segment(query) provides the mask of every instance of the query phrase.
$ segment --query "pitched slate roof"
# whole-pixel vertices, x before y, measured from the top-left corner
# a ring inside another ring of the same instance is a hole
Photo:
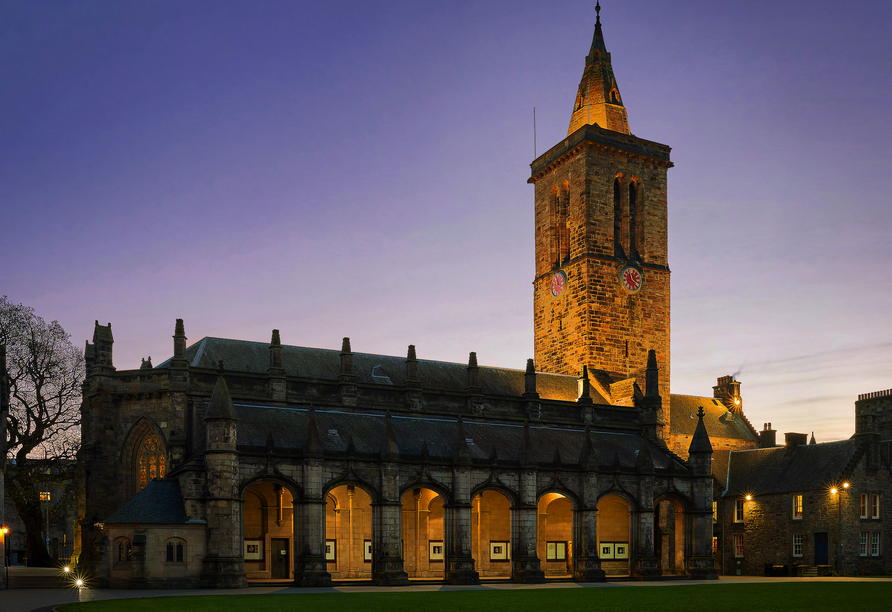
[[[186,349],[186,357],[192,367],[216,368],[218,361],[222,359],[226,370],[246,372],[266,372],[269,366],[269,343],[256,342],[206,337]],[[287,375],[324,380],[337,380],[340,373],[340,351],[334,350],[282,345],[282,365]],[[401,385],[406,382],[406,356],[400,357],[353,352],[353,373],[358,383]],[[424,389],[463,390],[467,385],[467,364],[418,359],[418,379]],[[488,395],[521,396],[524,392],[525,370],[480,366],[479,377],[482,393]],[[537,391],[542,399],[576,401],[578,394],[576,376],[537,373]],[[611,403],[592,388],[592,400],[597,404]],[[169,360],[156,367],[169,368]]]
[[[238,404],[234,405],[240,417],[237,442],[241,451],[264,448],[271,433],[276,451],[302,452],[308,441],[309,410],[304,407],[279,407]],[[346,456],[351,438],[356,456],[380,456],[386,445],[386,416],[381,414],[326,409],[313,411],[323,453]],[[458,419],[453,417],[424,417],[393,415],[391,421],[395,440],[401,457],[416,459],[423,457],[425,445],[431,460],[452,460],[458,437]],[[471,461],[489,461],[494,449],[499,462],[517,463],[523,458],[525,433],[523,425],[470,420],[463,420],[462,425]],[[574,464],[579,461],[586,435],[584,430],[538,425],[530,426],[531,459],[539,463],[553,464],[557,449],[563,464]],[[615,457],[619,459],[620,467],[631,469],[635,464],[643,439],[635,433],[590,432],[595,461],[602,467],[613,466]],[[682,471],[686,469],[665,450],[648,443],[655,469],[666,469],[674,462],[673,468]]]
[[[103,522],[107,524],[185,524],[188,520],[178,480],[170,479],[159,480],[155,478],[120,508]]]
[[[758,437],[744,417],[731,415],[726,406],[715,398],[674,394],[670,394],[670,434],[693,435],[698,421],[697,415],[699,407],[704,407],[704,424],[710,439],[727,438],[751,441],[758,441]]]
[[[727,488],[723,496],[771,494],[825,489],[838,484],[843,478],[852,461],[857,458],[860,446],[856,440],[851,440],[797,446],[792,453],[787,454],[785,447],[734,451],[730,455]]]
[[[717,479],[723,489],[727,486],[727,476],[731,450],[722,449],[714,449],[712,457],[712,476]]]

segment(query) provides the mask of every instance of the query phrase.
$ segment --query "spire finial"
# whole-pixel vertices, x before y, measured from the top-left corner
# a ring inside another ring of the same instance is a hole
[[[599,2],[600,1],[596,1],[596,25],[600,25],[600,18],[599,14],[601,9]]]

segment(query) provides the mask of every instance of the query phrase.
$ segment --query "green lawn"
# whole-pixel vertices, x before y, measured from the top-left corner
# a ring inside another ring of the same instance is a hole
[[[244,595],[219,595],[115,600],[66,605],[59,608],[62,612],[139,612],[144,611],[185,612],[214,611],[281,612],[286,609],[304,612],[453,612],[519,612],[523,610],[538,612],[743,612],[769,611],[796,612],[846,612],[888,610],[892,601],[892,582],[850,583],[801,582],[797,583],[775,583],[666,586],[505,590],[418,592],[357,593]]]

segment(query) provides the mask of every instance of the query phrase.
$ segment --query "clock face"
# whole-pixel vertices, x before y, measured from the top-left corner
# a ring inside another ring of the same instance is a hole
[[[551,288],[551,292],[553,296],[557,297],[561,295],[564,289],[566,282],[566,276],[563,271],[559,271],[552,277]]]
[[[635,293],[640,290],[643,282],[643,273],[635,267],[630,265],[622,268],[619,273],[619,281],[624,290],[630,293]]]

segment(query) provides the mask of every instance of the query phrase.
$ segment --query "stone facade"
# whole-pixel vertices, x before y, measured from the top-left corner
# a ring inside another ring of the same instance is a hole
[[[115,589],[194,588],[198,586],[197,576],[201,571],[206,554],[204,525],[135,525],[117,524],[106,528],[94,552],[98,579],[92,585],[98,588],[111,588]],[[168,555],[168,545],[172,551]]]
[[[640,435],[648,421],[646,409],[594,404],[576,377],[482,367],[417,360],[412,349],[406,359],[353,353],[346,341],[341,352],[285,346],[269,344],[207,339],[184,350],[187,394],[175,392],[183,378],[174,358],[152,370],[115,371],[92,364],[83,404],[85,457],[95,456],[96,439],[112,438],[114,464],[85,464],[83,541],[92,543],[82,561],[94,567],[103,584],[153,586],[243,586],[247,579],[281,579],[303,587],[330,584],[332,579],[370,578],[383,585],[406,584],[409,577],[438,578],[453,584],[476,583],[482,573],[534,584],[554,575],[584,581],[604,580],[606,573],[646,578],[708,570],[701,559],[711,540],[695,535],[711,528],[712,483],[708,460],[685,464],[656,439]],[[130,522],[134,506],[145,510],[144,492],[159,483],[177,484],[179,521],[140,525]],[[252,356],[264,355],[281,351],[287,401],[275,402],[277,371],[263,373]],[[183,540],[189,557],[181,565],[158,560],[159,549],[175,530]],[[121,566],[115,541],[130,539],[134,553],[145,550],[146,560]],[[140,492],[143,465],[159,465],[163,453],[166,472]],[[178,354],[183,324],[178,321],[174,353]],[[98,486],[103,473],[119,487]],[[657,389],[656,366],[647,375]],[[97,429],[97,423],[114,423],[111,429]],[[157,437],[163,448],[145,445]],[[277,565],[287,556],[284,572]]]
[[[635,405],[631,382],[643,389],[648,352],[654,350],[661,373],[659,395],[668,399],[670,384],[670,289],[667,250],[667,170],[672,166],[669,147],[631,135],[598,18],[596,29],[579,88],[567,138],[532,162],[530,183],[535,184],[535,220],[534,339],[536,364],[542,371],[576,376],[587,367],[601,396],[614,404]],[[670,416],[659,409],[656,433],[660,435]]]
[[[606,396],[614,395],[612,384],[631,378],[642,388],[648,350],[655,350],[661,371],[661,397],[669,397],[669,273],[666,248],[667,242],[666,170],[671,166],[668,147],[587,125],[532,163],[532,181],[536,187],[536,277],[534,281],[534,331],[536,363],[544,371],[578,376],[583,366],[607,373],[606,383],[598,381]],[[619,272],[631,265],[643,279],[640,289],[632,293],[623,288]],[[637,189],[637,221],[629,221],[628,204],[629,189]],[[566,278],[561,294],[553,295],[552,287],[559,272]],[[627,226],[638,225],[635,246],[630,244]],[[623,219],[615,233],[614,196]]]
[[[883,513],[892,499],[892,466],[882,456],[879,435],[865,423],[866,429],[859,431],[849,440],[819,444],[806,444],[806,434],[787,434],[786,445],[731,453],[727,488],[724,492],[721,514],[722,529],[720,555],[725,573],[743,575],[779,574],[786,575],[806,575],[811,572],[851,575],[892,573],[892,556],[887,552],[892,530]]]
[[[340,352],[283,345],[276,329],[269,343],[205,338],[188,347],[182,320],[176,322],[172,358],[157,366],[118,372],[113,365],[111,326],[96,325],[93,342],[88,344],[82,430],[81,520],[84,560],[107,583],[163,586],[165,579],[207,587],[240,587],[249,579],[286,581],[297,586],[325,586],[338,579],[366,578],[383,585],[404,585],[411,578],[436,578],[452,584],[475,584],[483,575],[536,584],[555,576],[591,583],[613,575],[655,580],[663,575],[717,578],[711,553],[713,487],[710,446],[701,408],[681,458],[667,447],[669,382],[669,287],[666,178],[670,147],[631,136],[598,21],[567,139],[531,163],[536,212],[535,355],[522,370],[479,367],[474,352],[466,364],[419,360],[412,345],[404,358],[354,352],[345,337]],[[122,537],[147,556],[131,569],[115,566],[109,552]],[[173,529],[182,536],[189,561],[159,562]]]
[[[859,396],[855,406],[856,429],[865,429],[869,423],[874,427],[882,440],[892,440],[892,389],[858,395]]]

